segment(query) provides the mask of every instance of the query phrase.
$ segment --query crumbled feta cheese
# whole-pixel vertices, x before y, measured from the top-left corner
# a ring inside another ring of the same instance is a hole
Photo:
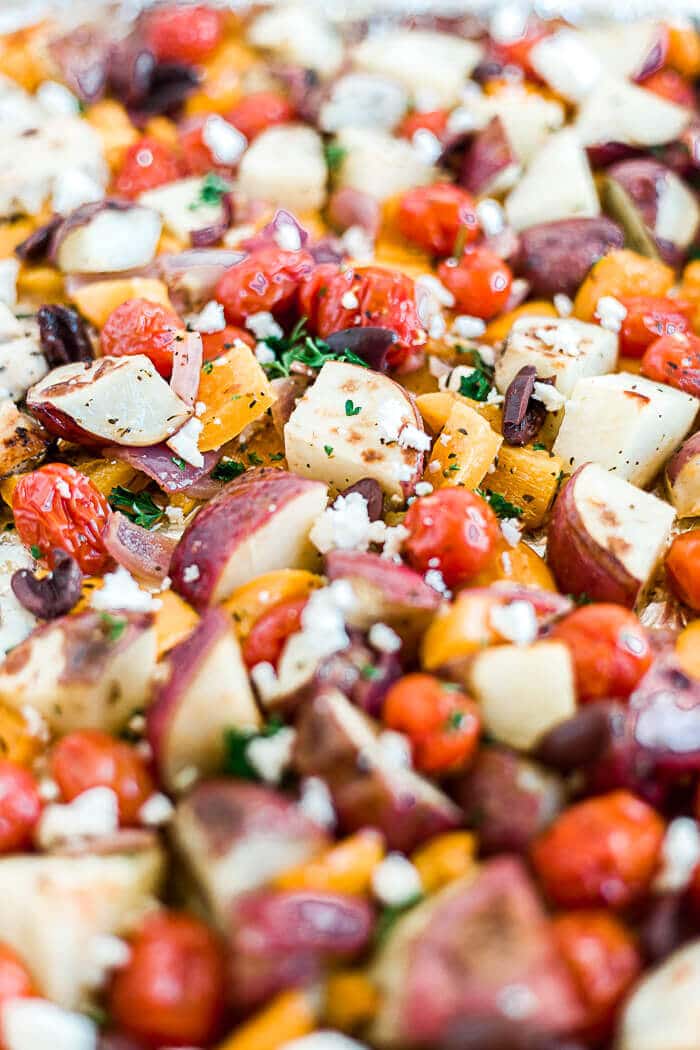
[[[394,730],[384,730],[377,736],[377,744],[379,748],[382,764],[395,769],[412,769],[412,749],[410,741],[404,734]]]
[[[48,741],[50,734],[48,725],[45,719],[37,709],[28,703],[21,706],[20,712],[24,720],[26,728],[29,734],[34,737],[41,740]]]
[[[452,110],[448,117],[446,128],[447,132],[451,135],[459,135],[465,132],[470,132],[476,129],[476,120],[475,115],[470,108],[459,106]]]
[[[168,823],[172,818],[175,812],[173,804],[167,796],[160,792],[156,792],[148,797],[140,808],[138,814],[138,819],[141,824],[148,826],[158,827]]]
[[[209,300],[200,312],[200,313],[191,318],[189,322],[191,328],[200,333],[209,334],[219,332],[225,330],[226,324],[223,305],[215,300]]]
[[[654,889],[658,892],[679,892],[685,890],[695,869],[700,861],[700,829],[697,822],[689,817],[678,817],[671,821],[667,828],[661,851],[661,868],[654,882]]]
[[[486,398],[485,403],[490,404],[494,404],[498,405],[504,402],[504,396],[498,393],[497,389],[494,386],[489,392]]]
[[[205,121],[202,128],[202,140],[209,150],[214,160],[219,164],[229,166],[237,164],[247,147],[248,143],[246,137],[235,127],[219,115],[215,114],[208,117]]]
[[[463,365],[458,365],[450,370],[448,374],[438,380],[439,389],[448,391],[459,392],[463,379],[467,379],[477,371],[473,366]]]
[[[353,310],[359,308],[359,301],[354,291],[348,290],[343,295],[341,299],[341,304],[344,309]]]
[[[523,38],[526,32],[529,12],[527,5],[520,3],[507,3],[503,5],[498,5],[491,16],[489,26],[489,36],[498,44],[506,44],[513,43]]]
[[[436,313],[431,319],[428,326],[428,334],[431,339],[437,341],[442,340],[447,331],[447,324],[442,313]]]
[[[451,596],[451,592],[445,582],[441,572],[437,569],[429,569],[424,576],[424,580],[428,586],[435,590],[448,600]]]
[[[428,495],[434,491],[433,486],[429,482],[421,481],[416,484],[415,489],[415,493],[418,497]]]
[[[43,777],[38,784],[38,793],[43,802],[52,802],[58,799],[62,795],[58,783],[49,777]]]
[[[255,356],[258,362],[263,365],[275,362],[276,356],[274,352],[266,343],[258,342],[255,349]]]
[[[428,166],[435,164],[443,151],[443,145],[438,137],[427,128],[418,128],[411,137],[411,143],[419,161]]]
[[[246,747],[246,757],[261,778],[267,783],[278,784],[291,763],[292,751],[296,735],[295,729],[285,726],[269,737],[260,736],[254,737]]]
[[[477,348],[479,356],[484,364],[491,367],[495,366],[496,356],[496,352],[494,347],[481,343],[483,344],[478,344]]]
[[[0,304],[12,308],[16,305],[17,297],[17,279],[19,272],[19,261],[14,258],[0,260]]]
[[[96,1050],[98,1042],[98,1030],[93,1021],[85,1015],[65,1009],[45,999],[16,997],[3,1003],[2,1020],[3,1044],[7,1050]]]
[[[382,552],[382,557],[396,561],[400,561],[400,551],[404,541],[409,537],[409,530],[403,525],[395,525],[386,527]]]
[[[90,987],[97,988],[102,986],[111,972],[127,965],[131,957],[131,950],[126,941],[112,934],[98,934],[91,939],[87,947],[87,963],[90,971],[86,979]]]
[[[275,669],[273,665],[266,661],[261,661],[253,666],[250,670],[250,677],[260,697],[264,700],[275,695],[279,683]]]
[[[423,889],[420,875],[416,867],[402,854],[398,852],[390,852],[374,869],[372,873],[372,888],[374,896],[386,907],[398,907],[405,904],[421,895]]]
[[[480,225],[485,236],[490,237],[502,233],[506,226],[505,213],[503,208],[499,202],[491,198],[484,198],[476,204],[475,210]]]
[[[452,327],[453,334],[462,339],[476,339],[483,335],[486,329],[486,323],[480,318],[469,315],[458,315],[454,320]]]
[[[167,442],[168,447],[187,463],[198,468],[204,466],[204,458],[198,447],[198,440],[203,428],[201,421],[194,417],[188,420]]]
[[[252,332],[256,339],[262,341],[268,338],[281,338],[284,334],[283,330],[269,311],[261,311],[260,312],[249,315],[245,322],[245,327]]]
[[[169,505],[165,509],[165,515],[170,523],[175,526],[180,526],[184,524],[184,513],[181,507]]]
[[[370,236],[364,228],[358,225],[355,225],[348,228],[341,237],[341,241],[345,250],[351,258],[358,262],[369,262],[373,260],[374,256],[374,244]]]
[[[115,833],[119,826],[118,801],[116,793],[109,787],[97,786],[84,791],[67,804],[50,804],[44,808],[37,829],[37,841],[42,848],[47,850],[56,845],[77,840],[102,837]]]
[[[104,190],[100,183],[79,168],[63,170],[55,176],[52,193],[53,210],[61,215],[66,215],[84,204],[102,200],[104,196]]]
[[[521,539],[521,526],[518,518],[504,518],[499,521],[502,534],[510,546],[515,547],[518,545]]]
[[[597,303],[595,313],[596,318],[600,321],[601,327],[613,332],[619,332],[623,321],[627,315],[627,311],[623,304],[613,296],[602,296]]]
[[[387,443],[398,441],[400,431],[405,421],[406,403],[393,397],[383,402],[376,418],[376,423],[379,428],[381,439]]]
[[[493,628],[505,638],[515,644],[524,645],[530,644],[537,637],[538,625],[535,610],[530,602],[523,600],[516,600],[507,605],[495,605],[490,611],[490,622]]]
[[[533,335],[546,346],[571,357],[580,357],[583,351],[578,333],[567,322],[562,323],[555,320],[549,325],[536,328]]]
[[[430,274],[423,274],[416,278],[415,284],[419,287],[427,290],[440,305],[452,308],[455,304],[455,297],[438,278]]]
[[[183,572],[183,578],[184,582],[188,583],[197,581],[200,577],[201,573],[198,565],[192,564],[186,567]]]
[[[386,529],[382,521],[370,522],[367,501],[359,492],[351,492],[347,496],[339,495],[332,506],[327,508],[316,520],[310,532],[310,540],[322,554],[337,549],[367,551],[371,542],[382,543]]]
[[[390,627],[383,623],[379,622],[372,625],[369,631],[368,638],[370,645],[378,651],[386,653],[393,653],[399,651],[402,645],[402,641],[399,635]]]
[[[301,781],[299,807],[306,817],[325,828],[332,829],[336,823],[336,815],[331,794],[325,782],[320,777],[310,777]]]
[[[572,299],[564,293],[556,293],[553,298],[553,303],[560,317],[567,317],[572,314],[574,305]]]
[[[148,612],[158,609],[161,603],[148,592],[143,590],[127,569],[118,565],[114,572],[105,574],[103,587],[93,591],[90,598],[90,603],[93,608],[100,611],[117,611]]]
[[[78,98],[66,87],[57,81],[47,80],[40,85],[36,92],[36,98],[42,107],[52,114],[59,116],[76,116],[80,111],[80,104]]]
[[[410,448],[419,451],[428,451],[431,447],[431,439],[427,433],[413,424],[405,424],[399,433],[398,442],[402,448]]]
[[[532,397],[543,404],[548,412],[556,412],[563,408],[566,403],[567,398],[554,385],[536,381],[533,390]]]

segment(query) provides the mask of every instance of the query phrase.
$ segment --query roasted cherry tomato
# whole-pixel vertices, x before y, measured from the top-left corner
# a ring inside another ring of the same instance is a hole
[[[564,618],[552,630],[551,637],[565,643],[569,649],[573,662],[578,699],[582,702],[606,698],[627,698],[651,665],[652,655],[646,632],[633,612],[615,604],[599,603],[582,607]]]
[[[666,556],[666,573],[672,590],[678,598],[696,612],[700,612],[700,529],[694,529],[676,536]]]
[[[288,251],[273,247],[264,247],[255,251],[242,261],[225,272],[217,284],[215,298],[224,305],[227,322],[233,325],[243,324],[248,317],[259,312],[268,311],[276,315],[285,314],[295,302],[298,288],[303,280],[309,277],[314,266],[313,258],[306,251]]]
[[[530,63],[529,56],[533,46],[546,36],[549,31],[546,25],[537,18],[531,17],[528,21],[522,33],[513,40],[493,42],[490,47],[489,52],[491,57],[504,65],[519,67],[530,76],[536,75]]]
[[[15,763],[8,760],[0,760],[0,853],[6,853],[25,849],[31,845],[33,832],[41,812],[41,802],[36,779],[30,771]]]
[[[159,303],[140,298],[126,300],[110,314],[103,327],[100,338],[101,349],[105,356],[116,356],[142,354],[147,356],[161,375],[168,379],[172,370],[172,357],[175,341],[183,336],[184,324],[175,312]]]
[[[184,122],[178,129],[178,140],[182,158],[182,163],[186,173],[203,175],[218,167],[210,149],[203,140],[202,132],[207,116],[195,118],[191,121]]]
[[[241,341],[254,350],[256,343],[250,332],[237,326],[227,325],[222,331],[202,334],[203,354],[203,362],[211,361],[220,356],[232,347],[236,341]]]
[[[439,571],[448,587],[453,588],[469,583],[486,565],[493,553],[500,536],[498,521],[492,509],[480,496],[461,488],[454,487],[443,489],[413,501],[403,523],[410,533],[405,542],[406,555],[412,566],[424,574],[432,569]]]
[[[99,730],[80,730],[67,734],[55,745],[50,758],[51,774],[58,785],[65,800],[70,801],[86,790],[99,786],[110,787],[115,793],[119,801],[120,822],[124,825],[138,825],[138,814],[145,801],[153,794],[155,787],[144,761],[134,747]]]
[[[155,1047],[205,1045],[215,1036],[221,1019],[224,995],[224,964],[219,943],[213,932],[203,923],[187,914],[163,910],[148,915],[131,941],[131,957],[128,963],[114,975],[108,998],[109,1013],[119,1028]]]
[[[446,129],[449,112],[443,108],[437,110],[420,112],[414,111],[406,115],[397,130],[397,134],[411,140],[417,131],[425,130],[430,132],[438,138],[442,137]]]
[[[387,694],[383,710],[383,721],[389,728],[407,734],[412,744],[414,765],[425,773],[439,775],[461,770],[469,763],[477,748],[481,724],[478,707],[463,691],[428,674],[416,673],[407,675],[391,686]]]
[[[323,338],[350,327],[384,327],[396,332],[397,340],[387,356],[391,367],[406,369],[411,367],[420,353],[426,337],[417,313],[414,284],[411,278],[401,273],[377,267],[341,270],[333,264],[324,264],[317,267],[301,288],[299,298],[301,313],[308,318],[310,330]]]
[[[438,276],[441,281],[455,297],[457,310],[462,313],[488,320],[500,313],[506,306],[512,286],[512,273],[509,266],[493,251],[482,247],[468,247],[458,261],[452,259],[444,261],[438,266]]]
[[[583,1028],[586,1036],[598,1040],[608,1036],[618,1007],[641,971],[641,958],[631,935],[616,917],[603,910],[585,910],[557,915],[553,921],[554,933],[560,952],[573,974],[586,1014]]]
[[[620,351],[623,355],[636,358],[642,357],[647,348],[657,339],[663,336],[671,336],[678,332],[686,332],[690,330],[689,315],[693,309],[691,304],[663,297],[645,296],[620,297],[621,304],[628,310],[619,332],[619,343]]]
[[[7,944],[0,942],[0,1009],[2,1004],[11,999],[36,996],[38,992],[35,986],[34,981],[29,971],[21,959],[11,947]]]
[[[535,843],[532,852],[532,862],[549,899],[556,905],[573,908],[605,906],[615,909],[623,908],[647,892],[658,864],[664,833],[664,823],[653,808],[624,789],[577,803],[563,812]]]
[[[224,25],[222,12],[206,5],[170,4],[154,10],[148,17],[146,23],[146,39],[151,49],[159,60],[167,62],[177,62],[189,64],[195,64],[207,57],[219,43],[223,33]]]
[[[694,89],[691,82],[675,70],[670,68],[662,68],[653,73],[642,81],[640,86],[655,93],[659,96],[679,105],[691,109],[695,109],[697,101]]]
[[[116,195],[134,199],[144,192],[180,178],[183,172],[176,154],[169,146],[152,137],[143,137],[128,148],[114,183]]]
[[[243,656],[246,664],[249,668],[266,661],[276,667],[288,637],[300,630],[302,613],[308,598],[297,598],[278,603],[267,611],[255,622],[243,645]]]
[[[449,183],[437,183],[427,186],[420,186],[406,192],[400,199],[397,217],[398,226],[404,236],[435,255],[446,256],[458,250],[457,245],[463,246],[474,241],[479,236],[479,225],[472,196],[461,188]]]
[[[109,517],[110,509],[106,499],[87,477],[68,465],[61,463],[51,463],[20,477],[13,494],[13,509],[15,524],[21,540],[29,548],[37,547],[42,557],[52,564],[52,550],[61,549],[75,558],[83,572],[90,574],[101,574],[108,568],[111,559],[104,546],[102,534]]]
[[[261,91],[244,96],[226,115],[226,119],[240,131],[250,142],[263,131],[272,126],[290,122],[294,117],[294,108],[286,97],[278,92],[270,91]]]
[[[694,396],[700,396],[700,337],[687,332],[659,338],[649,346],[642,358],[641,373],[654,380],[668,384]]]

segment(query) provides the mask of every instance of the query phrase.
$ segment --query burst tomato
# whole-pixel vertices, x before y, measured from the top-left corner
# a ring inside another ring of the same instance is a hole
[[[668,384],[694,396],[700,396],[700,337],[687,332],[669,336],[663,336],[652,343],[642,356],[641,373],[654,380]]]
[[[235,342],[241,341],[253,349],[255,348],[255,340],[247,330],[228,324],[222,331],[202,334],[203,354],[203,362],[211,361],[223,354],[233,346]]]
[[[172,369],[172,358],[175,341],[184,335],[184,324],[174,311],[160,304],[145,299],[138,298],[125,301],[110,314],[103,327],[100,338],[101,349],[105,356],[115,356],[145,354],[162,376],[169,379]]]
[[[481,247],[468,247],[458,261],[452,260],[443,261],[438,267],[438,276],[441,281],[455,297],[456,307],[460,312],[487,320],[491,319],[504,309],[508,301],[512,285],[512,273],[509,266],[491,250]]]
[[[566,617],[553,628],[550,636],[565,643],[569,649],[574,667],[578,699],[582,702],[606,698],[628,698],[651,664],[652,654],[646,632],[633,612],[620,606],[606,603],[599,603],[580,608]]]
[[[415,766],[423,772],[435,775],[450,773],[463,769],[469,762],[476,751],[481,725],[479,711],[476,705],[463,691],[428,674],[416,673],[407,675],[391,686],[387,694],[383,710],[383,721],[389,728],[406,734],[411,741]]]
[[[676,536],[666,556],[666,571],[669,583],[675,595],[683,602],[696,612],[700,612],[700,529],[694,529]]]
[[[114,183],[116,195],[134,199],[144,192],[173,181],[181,177],[182,168],[175,152],[167,145],[152,137],[143,137],[128,148]]]
[[[309,277],[314,266],[313,258],[305,251],[287,251],[274,247],[264,247],[253,252],[241,262],[229,268],[222,276],[217,284],[215,298],[224,305],[227,322],[233,325],[243,324],[249,316],[267,310],[277,316],[284,314],[294,305],[299,287],[304,279]]]
[[[86,476],[64,463],[51,463],[22,476],[16,485],[13,495],[13,509],[15,524],[21,540],[28,547],[35,547],[51,566],[53,549],[61,549],[74,557],[84,573],[99,574],[106,570],[111,560],[101,537],[110,513],[107,500]]]
[[[242,98],[226,115],[226,119],[240,131],[250,142],[269,127],[289,122],[294,118],[294,110],[291,104],[285,96],[277,92],[271,91],[263,91],[253,93]]]
[[[694,109],[697,102],[694,89],[691,82],[675,70],[667,67],[658,70],[642,81],[641,87],[653,92],[659,96],[684,107]]]
[[[288,637],[300,630],[302,613],[308,598],[297,598],[278,603],[262,615],[253,626],[243,645],[243,655],[246,666],[250,668],[261,662],[267,662],[276,667]]]
[[[8,760],[0,760],[0,853],[6,853],[25,849],[31,845],[33,833],[41,812],[41,803],[36,779],[30,771],[15,763]]]
[[[58,785],[65,800],[70,801],[86,790],[99,786],[110,787],[118,797],[120,822],[125,825],[137,825],[140,808],[155,790],[153,781],[143,760],[134,747],[98,730],[79,730],[64,736],[54,747],[50,760],[51,774]]]
[[[170,4],[154,10],[146,19],[146,39],[151,49],[159,60],[167,62],[179,62],[189,64],[198,63],[209,55],[219,43],[223,33],[224,25],[222,12],[206,5]]]
[[[414,501],[408,511],[404,523],[410,534],[404,543],[407,557],[412,566],[424,574],[431,569],[438,570],[449,587],[454,588],[469,583],[484,567],[492,556],[500,536],[498,521],[491,507],[479,495],[456,487],[444,489]]]
[[[619,335],[620,352],[624,355],[637,358],[642,357],[647,348],[657,339],[663,336],[671,336],[678,332],[686,332],[690,330],[689,314],[693,311],[691,304],[663,297],[645,296],[620,297],[620,302],[628,311],[623,320]]]
[[[459,187],[449,183],[436,183],[429,186],[416,187],[403,195],[399,203],[397,222],[401,233],[408,239],[415,242],[427,251],[444,257],[457,250],[456,246],[461,240],[462,246],[475,240],[479,234],[479,225],[475,210],[475,202],[471,195]]]
[[[439,139],[445,133],[449,112],[443,109],[429,111],[415,111],[406,115],[397,130],[397,134],[408,139],[412,139],[416,132],[422,130],[429,131]]]

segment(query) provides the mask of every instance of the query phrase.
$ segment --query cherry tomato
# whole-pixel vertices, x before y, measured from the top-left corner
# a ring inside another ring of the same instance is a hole
[[[642,356],[641,373],[654,380],[668,384],[694,396],[700,396],[700,337],[687,332],[669,336],[663,336],[651,344]]]
[[[415,289],[412,279],[401,273],[373,266],[354,270],[340,270],[333,264],[325,264],[317,267],[299,291],[300,312],[308,317],[310,330],[323,338],[350,327],[382,327],[394,330],[398,339],[387,356],[390,366],[406,369],[412,366],[425,340],[425,333],[418,317],[415,299]]]
[[[110,513],[110,509],[106,499],[87,477],[68,465],[61,463],[51,463],[20,477],[13,494],[13,510],[16,529],[23,543],[28,547],[37,547],[44,559],[53,564],[52,553],[54,549],[61,549],[75,558],[83,572],[94,575],[104,573],[111,561],[101,538]]]
[[[294,118],[294,108],[285,96],[277,92],[271,91],[260,91],[243,97],[226,115],[226,119],[240,131],[250,142],[269,127],[289,122]]]
[[[459,261],[451,260],[442,261],[438,268],[438,276],[441,281],[455,297],[456,307],[460,312],[487,320],[492,318],[503,310],[509,298],[512,284],[512,273],[508,265],[496,254],[487,248],[479,247],[468,247]]]
[[[23,997],[32,997],[38,994],[32,976],[20,957],[8,944],[0,942],[0,1006],[8,1000]]]
[[[676,536],[666,556],[666,571],[670,586],[676,596],[683,602],[696,612],[700,611],[700,529],[694,529]]]
[[[119,196],[134,199],[144,192],[173,181],[181,177],[182,169],[175,152],[167,145],[152,137],[143,137],[127,149],[119,171],[114,182],[115,193]]]
[[[154,784],[143,760],[134,747],[99,730],[79,730],[64,736],[55,746],[51,755],[50,763],[52,776],[57,783],[65,800],[70,801],[88,789],[98,786],[110,787],[118,797],[120,822],[125,825],[137,825],[140,808],[155,790]]]
[[[532,852],[532,862],[549,899],[556,905],[573,908],[605,906],[615,909],[623,908],[646,892],[657,867],[664,834],[664,823],[651,807],[627,791],[619,790],[577,803],[563,812],[535,843]]]
[[[192,122],[185,122],[178,130],[178,140],[184,169],[186,173],[203,175],[222,166],[217,164],[210,149],[205,143],[202,136],[203,127],[207,116],[195,118]]]
[[[41,813],[41,802],[36,779],[30,771],[12,761],[0,759],[0,853],[6,853],[20,850],[31,845],[33,831]]]
[[[446,488],[415,500],[410,507],[403,523],[410,533],[405,542],[405,550],[410,564],[422,574],[433,568],[440,571],[448,587],[455,588],[470,582],[487,564],[500,537],[500,530],[496,516],[491,508],[480,496],[461,488]]]
[[[689,314],[692,310],[691,304],[663,297],[645,296],[620,297],[620,301],[627,311],[619,335],[620,352],[625,356],[637,358],[642,357],[646,349],[657,339],[663,336],[671,336],[678,332],[686,332],[690,329]]]
[[[169,378],[172,370],[172,357],[175,341],[183,336],[184,324],[175,312],[159,303],[140,298],[126,300],[113,311],[103,326],[100,338],[101,349],[105,356],[115,356],[145,354],[163,377]]]
[[[560,952],[572,972],[586,1012],[584,1027],[587,1037],[599,1040],[609,1035],[616,1011],[631,986],[639,975],[642,965],[640,955],[630,934],[616,917],[605,911],[586,910],[562,914],[554,918],[553,925],[556,940]]]
[[[148,915],[131,942],[131,957],[127,965],[115,973],[109,993],[109,1013],[119,1028],[155,1046],[187,1046],[207,1044],[216,1034],[222,1014],[225,974],[221,948],[213,932],[202,922],[184,913],[162,910]]]
[[[694,110],[697,102],[692,83],[674,69],[668,68],[662,68],[649,76],[642,81],[640,86],[672,102]]]
[[[230,349],[237,341],[241,341],[251,348],[255,348],[256,342],[251,333],[244,329],[233,325],[227,325],[222,331],[202,334],[203,354],[203,362],[214,360]]]
[[[574,668],[578,700],[582,702],[606,698],[628,698],[652,663],[652,654],[646,632],[633,612],[615,604],[600,603],[581,607],[566,617],[553,628],[551,637],[565,643],[570,651]]]
[[[300,630],[302,613],[308,598],[297,598],[283,601],[273,606],[258,619],[253,626],[243,645],[243,655],[246,666],[250,668],[261,662],[267,662],[276,667],[288,637]]]
[[[408,191],[401,197],[397,217],[398,228],[406,238],[418,244],[427,251],[444,257],[455,251],[457,242],[461,240],[463,244],[473,242],[479,236],[479,225],[475,210],[475,203],[471,195],[459,187],[448,183],[436,183],[429,186],[420,186]]]
[[[411,740],[415,767],[424,772],[436,775],[449,773],[464,769],[476,751],[481,725],[479,711],[475,703],[459,689],[428,674],[415,673],[407,675],[391,686],[387,694],[383,710],[383,721],[389,728],[406,734]]]
[[[522,34],[512,41],[491,43],[490,54],[503,65],[517,66],[532,77],[536,73],[530,64],[529,55],[535,44],[548,35],[549,30],[545,24],[536,18],[529,18]]]
[[[417,131],[425,130],[430,132],[438,138],[442,137],[446,129],[449,112],[443,108],[437,110],[420,112],[416,111],[410,113],[405,116],[397,130],[397,134],[411,140]]]
[[[146,37],[150,48],[160,61],[195,64],[207,57],[219,43],[223,34],[224,25],[222,12],[206,5],[185,5],[172,4],[156,10],[148,16],[146,24]]]
[[[294,303],[300,283],[311,274],[314,264],[313,258],[305,251],[287,251],[274,247],[264,247],[255,251],[242,261],[225,272],[217,284],[215,298],[224,305],[227,322],[234,325],[243,324],[250,315],[263,311],[268,311],[276,315],[285,314]]]

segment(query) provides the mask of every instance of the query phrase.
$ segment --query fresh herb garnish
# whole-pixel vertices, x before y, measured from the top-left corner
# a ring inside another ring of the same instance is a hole
[[[264,461],[258,453],[253,451],[247,453],[247,457],[250,464],[256,466],[262,465]]]
[[[150,529],[161,520],[164,514],[163,508],[157,505],[149,494],[144,492],[134,493],[122,486],[116,486],[110,493],[109,502],[113,509],[121,511],[132,521],[137,525]]]
[[[490,375],[476,364],[474,371],[468,375],[460,377],[459,393],[464,396],[479,402],[483,402],[487,399],[492,386],[492,379]]]
[[[370,664],[364,664],[360,671],[360,676],[365,680],[376,680],[381,678],[382,673],[380,669]]]
[[[351,399],[347,399],[345,403],[345,414],[350,417],[354,416],[360,413],[361,410],[361,406],[356,406]]]
[[[202,371],[207,375],[211,374],[213,370],[214,365],[213,361],[206,361],[202,367]]]
[[[278,451],[278,453],[271,454],[269,458],[271,462],[279,462],[285,458],[284,453]]]
[[[546,451],[546,445],[542,443],[536,443],[532,445],[533,450],[542,451]]]
[[[327,143],[324,148],[324,152],[327,166],[330,172],[335,172],[341,165],[348,151],[342,146],[336,143]]]
[[[333,446],[328,445],[324,445],[324,450],[326,454],[329,458],[332,457],[334,451]]]
[[[272,718],[260,731],[231,729],[226,730],[224,734],[224,740],[226,756],[223,770],[230,775],[249,780],[261,780],[260,776],[247,757],[247,748],[251,741],[258,738],[268,738],[274,736],[284,728],[284,724],[277,718]]]
[[[186,463],[181,457],[173,456],[172,455],[171,459],[175,466],[183,472],[186,468]]]
[[[229,183],[214,172],[210,172],[203,177],[198,198],[188,206],[189,210],[195,210],[202,206],[219,204],[222,198],[230,189]]]
[[[214,480],[225,482],[233,480],[241,475],[246,469],[244,464],[239,461],[230,459],[220,461],[212,471],[211,476]]]
[[[113,616],[109,613],[103,612],[100,616],[101,621],[106,631],[108,638],[111,642],[115,642],[122,636],[127,625],[127,621]]]
[[[35,544],[33,544],[30,549],[32,556],[35,560],[41,560],[43,556],[41,549]]]
[[[306,330],[306,318],[302,318],[287,337],[268,337],[262,342],[276,354],[276,360],[263,366],[270,377],[287,377],[290,373],[290,367],[294,361],[315,369],[320,369],[327,361],[340,360],[368,367],[365,361],[347,349],[341,352],[335,352],[323,340],[309,336]]]
[[[523,509],[508,501],[502,494],[486,490],[476,489],[477,493],[488,502],[496,515],[500,518],[517,518],[523,515]]]

